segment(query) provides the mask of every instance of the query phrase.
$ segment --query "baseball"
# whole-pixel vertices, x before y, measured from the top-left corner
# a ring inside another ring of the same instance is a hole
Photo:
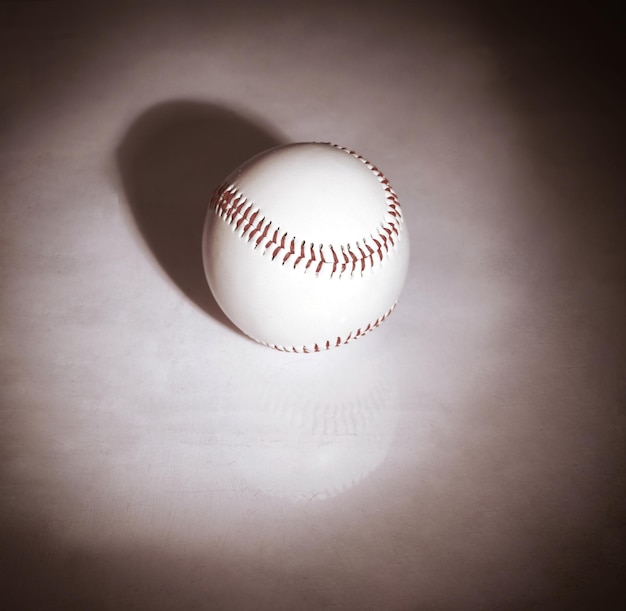
[[[387,178],[375,166],[353,151],[327,143],[297,143],[278,147],[257,155],[235,170],[216,190],[211,199],[203,233],[203,263],[210,289],[222,310],[239,329],[258,342],[279,350],[293,352],[316,352],[347,343],[378,327],[395,307],[407,274],[409,255],[409,240],[399,201]]]

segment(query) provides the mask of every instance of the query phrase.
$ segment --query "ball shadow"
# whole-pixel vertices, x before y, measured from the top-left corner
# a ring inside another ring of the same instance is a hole
[[[159,264],[170,278],[191,301],[219,322],[234,329],[213,298],[205,278],[201,253],[201,243],[204,220],[212,191],[232,170],[255,154],[286,142],[281,136],[267,126],[221,106],[193,100],[173,100],[153,106],[141,114],[129,127],[116,151],[116,164],[129,207],[140,231]]]

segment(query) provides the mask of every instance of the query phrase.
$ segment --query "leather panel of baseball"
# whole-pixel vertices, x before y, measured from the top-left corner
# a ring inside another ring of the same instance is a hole
[[[232,173],[217,190],[212,199],[206,219],[203,238],[203,260],[208,283],[218,304],[235,325],[251,338],[278,349],[301,352],[315,351],[347,343],[377,327],[387,316],[399,298],[407,273],[409,257],[409,239],[398,200],[389,182],[376,167],[352,151],[324,143],[298,143],[278,147],[257,155]]]

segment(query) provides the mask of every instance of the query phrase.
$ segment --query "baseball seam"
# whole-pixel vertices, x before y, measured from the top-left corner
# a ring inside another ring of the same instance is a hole
[[[282,352],[304,353],[321,352],[345,344],[362,337],[376,328],[388,317],[397,305],[397,300],[387,312],[374,321],[367,324],[365,327],[359,328],[355,331],[351,331],[348,335],[343,338],[338,336],[334,341],[328,340],[320,343],[316,343],[311,347],[304,345],[300,347],[280,345],[268,343],[253,337],[254,340],[261,344]]]
[[[328,144],[351,155],[368,167],[378,180],[385,194],[387,205],[383,219],[378,227],[371,234],[351,244],[332,245],[314,244],[297,238],[282,229],[265,216],[259,208],[232,184],[224,183],[214,192],[209,207],[235,231],[239,231],[242,239],[253,244],[255,249],[260,249],[262,254],[271,253],[271,260],[278,260],[284,265],[290,261],[295,269],[313,270],[317,275],[324,270],[329,271],[331,278],[336,275],[340,278],[346,271],[353,273],[358,270],[362,273],[369,268],[373,268],[376,263],[382,263],[384,256],[394,249],[402,228],[403,218],[398,197],[385,176],[376,166],[354,151],[338,145]]]

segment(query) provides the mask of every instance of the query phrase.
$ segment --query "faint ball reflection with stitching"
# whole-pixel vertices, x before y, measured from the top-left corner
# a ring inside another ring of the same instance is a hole
[[[231,446],[232,465],[241,478],[243,487],[257,490],[269,496],[297,501],[330,499],[364,481],[385,460],[395,434],[398,420],[396,370],[393,350],[384,346],[386,334],[375,334],[342,350],[315,356],[316,363],[311,363],[312,356],[301,357],[276,370],[269,367],[247,376],[247,383],[259,389],[253,408],[229,416],[232,431]]]

